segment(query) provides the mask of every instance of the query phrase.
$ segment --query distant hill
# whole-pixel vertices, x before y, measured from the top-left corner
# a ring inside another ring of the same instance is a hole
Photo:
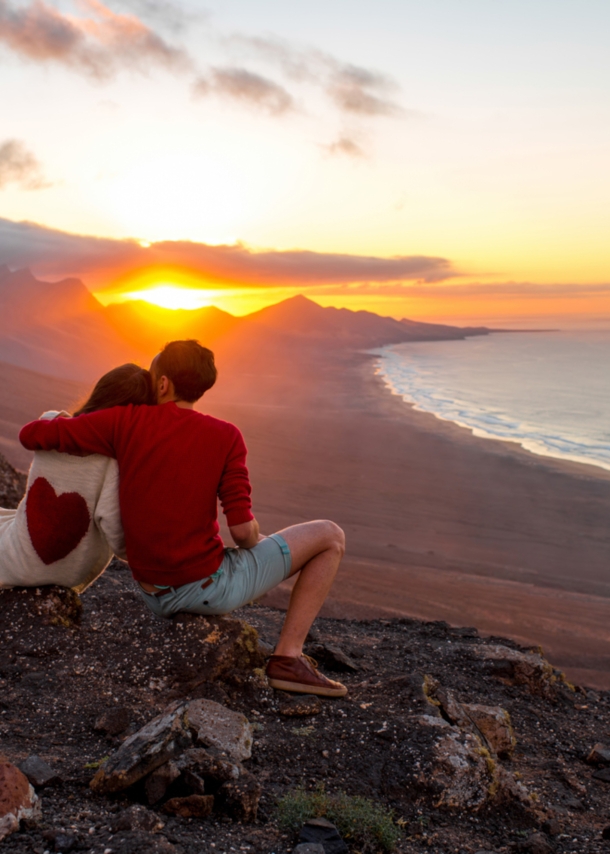
[[[11,272],[5,267],[0,267],[0,360],[58,377],[82,380],[94,379],[115,365],[128,361],[139,361],[146,355],[137,345],[120,335],[108,321],[104,308],[78,279],[67,279],[52,283],[39,281],[27,270]]]
[[[244,317],[235,317],[214,307],[178,311],[160,308],[140,300],[103,307],[79,279],[69,278],[55,283],[39,281],[28,270],[12,271],[0,265],[0,360],[57,377],[91,381],[115,365],[128,361],[147,364],[167,341],[178,338],[195,338],[213,347],[224,360],[279,359],[283,349],[297,346],[330,349],[365,349],[409,341],[460,339],[489,332],[484,328],[463,328],[382,317],[371,312],[322,307],[304,296],[296,296]]]

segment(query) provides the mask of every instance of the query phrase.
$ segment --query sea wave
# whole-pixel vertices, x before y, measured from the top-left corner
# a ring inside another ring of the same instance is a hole
[[[471,431],[475,436],[488,439],[515,442],[528,451],[538,455],[590,464],[610,471],[610,442],[597,441],[593,436],[574,435],[573,428],[547,423],[537,423],[527,418],[520,418],[507,407],[501,407],[489,402],[476,401],[462,397],[453,389],[443,388],[439,370],[435,371],[425,359],[415,359],[401,347],[397,353],[393,346],[373,351],[380,357],[376,363],[376,372],[383,380],[387,388],[417,410],[432,414],[441,420],[452,422]]]

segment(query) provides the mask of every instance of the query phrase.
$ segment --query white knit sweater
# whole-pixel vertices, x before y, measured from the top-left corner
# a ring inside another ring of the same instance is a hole
[[[53,451],[47,452],[40,451],[35,453],[28,477],[26,494],[16,510],[0,508],[0,587],[58,585],[69,587],[81,592],[101,574],[115,553],[120,557],[126,557],[118,496],[119,475],[116,460],[98,455],[79,457]],[[61,413],[49,412],[40,417],[53,418]]]

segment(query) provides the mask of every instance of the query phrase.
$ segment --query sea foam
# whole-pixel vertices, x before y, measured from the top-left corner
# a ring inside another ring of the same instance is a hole
[[[460,341],[424,342],[396,345],[373,351],[380,356],[376,368],[388,388],[418,409],[467,428],[479,437],[516,442],[532,453],[591,464],[610,470],[610,332],[576,332],[497,334]]]

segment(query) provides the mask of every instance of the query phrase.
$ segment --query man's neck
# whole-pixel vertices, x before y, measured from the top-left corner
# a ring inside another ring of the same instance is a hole
[[[194,407],[194,403],[178,399],[174,397],[169,397],[158,400],[158,405],[162,405],[166,403],[173,402],[178,408],[193,409]]]

